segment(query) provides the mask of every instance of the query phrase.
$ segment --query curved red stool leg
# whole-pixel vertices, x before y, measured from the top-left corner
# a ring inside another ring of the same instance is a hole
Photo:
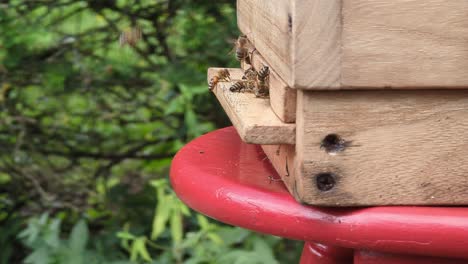
[[[300,264],[336,264],[353,263],[353,250],[344,248],[338,247],[317,243],[310,242],[306,242],[303,249],[300,261]]]

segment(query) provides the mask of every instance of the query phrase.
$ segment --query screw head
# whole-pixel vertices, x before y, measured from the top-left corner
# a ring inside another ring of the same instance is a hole
[[[324,148],[326,152],[330,154],[335,154],[339,152],[344,151],[348,144],[348,142],[347,142],[338,135],[336,134],[327,134],[329,135],[325,136],[321,142],[320,148]]]
[[[335,186],[336,182],[334,174],[326,172],[324,173],[318,173],[315,177],[316,181],[316,185],[319,190],[325,192],[323,191],[328,191],[332,189]]]

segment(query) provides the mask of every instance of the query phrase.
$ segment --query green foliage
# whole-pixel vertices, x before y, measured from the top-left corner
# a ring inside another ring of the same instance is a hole
[[[32,252],[25,258],[24,262],[30,264],[66,263],[80,264],[91,261],[91,259],[87,259],[86,245],[88,241],[88,231],[86,223],[82,220],[78,221],[73,228],[68,239],[64,240],[60,239],[61,225],[61,219],[59,218],[49,219],[49,214],[43,214],[38,218],[32,218],[29,222],[27,228],[22,231],[19,236],[23,241],[26,246],[32,249]]]
[[[281,242],[279,238],[259,236],[247,230],[235,227],[222,226],[211,222],[202,215],[196,214],[194,218],[187,207],[179,201],[169,189],[165,180],[157,180],[150,183],[155,188],[158,201],[155,212],[152,229],[150,237],[133,235],[126,226],[117,236],[122,239],[121,245],[130,253],[132,261],[142,261],[160,263],[166,263],[168,256],[178,263],[223,263],[229,264],[242,263],[252,264],[279,263],[271,249]],[[184,221],[196,221],[196,227],[184,235]],[[164,244],[164,239],[169,235],[172,242],[170,250]],[[151,252],[166,251],[162,254],[151,254]],[[167,232],[166,225],[169,225],[170,232]]]
[[[226,226],[191,211],[177,199],[168,184],[168,171],[173,155],[191,139],[228,124],[227,118],[206,86],[206,68],[213,66],[233,67],[236,62],[228,53],[237,34],[234,0],[208,1],[180,0],[156,1],[46,0],[42,1],[8,0],[0,2],[0,128],[0,253],[0,263],[226,263],[289,263],[297,260],[300,244],[271,237],[266,237],[238,228]],[[134,46],[118,46],[119,33],[132,26],[140,26],[144,38]]]

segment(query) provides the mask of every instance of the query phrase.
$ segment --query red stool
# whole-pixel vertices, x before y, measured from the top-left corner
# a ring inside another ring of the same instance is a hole
[[[468,208],[444,207],[400,207],[340,208],[320,208],[302,205],[296,202],[286,189],[259,146],[246,144],[241,141],[234,128],[229,127],[209,133],[196,139],[184,147],[174,158],[170,172],[172,185],[179,198],[192,208],[210,217],[229,224],[265,233],[292,239],[306,241],[300,263],[408,263],[468,263]]]

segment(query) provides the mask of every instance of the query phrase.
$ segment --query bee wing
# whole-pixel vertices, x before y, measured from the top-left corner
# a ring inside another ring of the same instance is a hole
[[[245,48],[246,48],[250,51],[256,48],[254,46],[250,41],[247,41],[246,45],[245,43]]]
[[[233,47],[228,53],[228,55],[233,54],[235,52],[237,45],[237,39],[233,39],[231,38],[229,39],[225,39],[225,40],[228,44],[233,46]]]

